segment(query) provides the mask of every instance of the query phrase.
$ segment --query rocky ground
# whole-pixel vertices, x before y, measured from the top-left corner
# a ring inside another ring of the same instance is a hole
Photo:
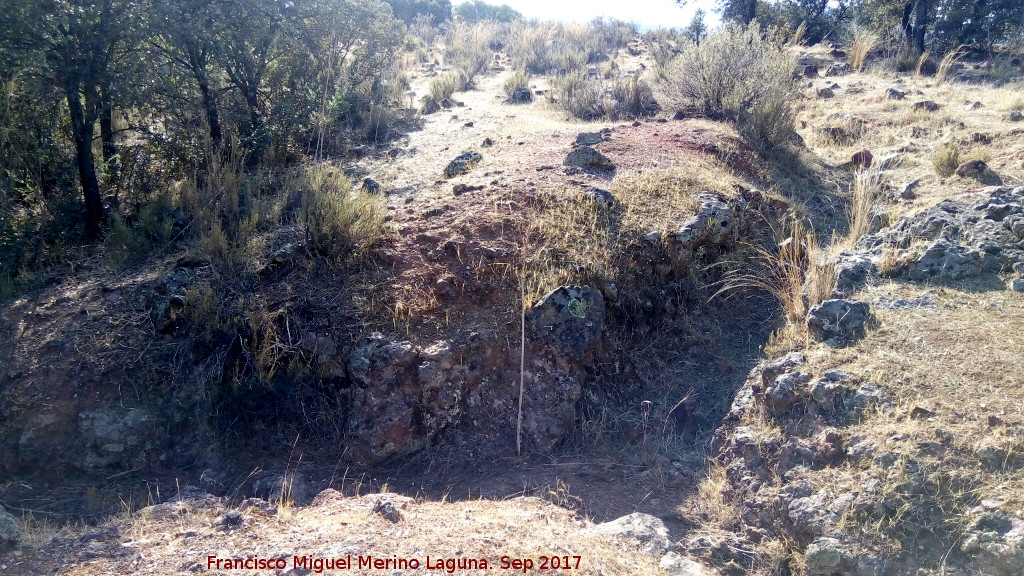
[[[87,268],[3,307],[0,356],[5,362],[0,449],[0,570],[14,574],[214,573],[307,574],[317,559],[353,561],[328,573],[416,574],[575,571],[592,574],[1019,574],[1024,572],[1024,364],[1014,326],[1024,318],[1024,129],[1018,126],[1024,102],[1010,89],[972,81],[985,70],[970,63],[946,84],[886,71],[882,61],[854,74],[837,48],[797,49],[804,86],[794,143],[783,150],[757,151],[728,125],[669,114],[636,122],[574,123],[539,94],[530,104],[506,104],[500,90],[508,71],[493,70],[449,107],[421,116],[421,127],[338,168],[387,201],[393,234],[360,278],[310,268],[297,230],[281,229],[266,241],[252,298],[274,319],[283,365],[306,367],[302,385],[282,379],[287,396],[275,413],[258,391],[226,408],[209,397],[229,358],[204,356],[220,336],[185,336],[215,268],[187,253],[163,255],[126,272]],[[825,300],[788,328],[763,285],[723,287],[786,237],[782,224],[794,213],[811,222],[822,241],[835,231],[818,264],[832,273]],[[963,156],[948,176],[937,175],[933,159],[955,142]],[[436,66],[416,68],[413,88],[422,96]],[[217,565],[224,558],[264,559],[263,569]],[[516,456],[519,382],[523,382],[522,456]],[[857,187],[871,193],[855,229]],[[337,404],[323,403],[324,390],[339,390]]]

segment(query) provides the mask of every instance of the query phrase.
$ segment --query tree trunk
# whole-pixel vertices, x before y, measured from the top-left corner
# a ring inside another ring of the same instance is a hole
[[[69,109],[73,137],[75,143],[77,163],[85,206],[85,226],[87,239],[93,240],[97,238],[103,217],[103,208],[92,148],[93,135],[95,127],[95,119],[83,106],[76,81],[68,80],[65,84],[65,92]]]
[[[100,109],[99,118],[103,158],[108,170],[109,178],[109,183],[116,183],[119,176],[119,168],[117,160],[117,147],[114,139],[113,120],[113,108],[109,90],[106,89],[101,91],[100,100]]]
[[[914,45],[916,49],[919,53],[923,53],[925,49],[925,36],[927,24],[928,12],[928,0],[918,0],[915,8]]]
[[[220,150],[223,137],[222,130],[219,120],[219,115],[215,96],[210,88],[205,76],[199,82],[199,86],[205,111],[209,129],[209,133],[214,151]]]
[[[912,44],[913,40],[913,27],[910,20],[913,12],[915,3],[913,2],[907,2],[904,7],[901,23],[901,29],[903,30],[905,38],[908,44]]]

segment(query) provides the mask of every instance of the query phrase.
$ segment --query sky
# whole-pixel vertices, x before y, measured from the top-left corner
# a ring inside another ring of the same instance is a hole
[[[608,17],[638,24],[643,29],[658,27],[676,27],[681,28],[687,25],[698,8],[704,8],[707,14],[706,21],[709,25],[718,20],[713,11],[715,0],[689,0],[684,7],[677,6],[673,0],[484,0],[488,3],[496,5],[507,4],[521,13],[527,18],[536,18],[544,20],[572,21],[587,22],[597,17]],[[453,6],[469,0],[453,0]]]

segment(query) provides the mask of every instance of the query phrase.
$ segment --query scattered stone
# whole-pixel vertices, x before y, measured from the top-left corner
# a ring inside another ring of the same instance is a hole
[[[1015,122],[1021,121],[1024,117],[1024,113],[1020,111],[1016,110],[1011,110],[1006,114],[1004,118],[1008,121]]]
[[[965,247],[955,244],[944,238],[939,238],[932,243],[921,256],[914,260],[908,262],[906,274],[912,280],[920,281],[925,279],[958,280],[987,273],[993,273],[998,271],[1000,267],[999,259],[995,256],[984,251]]]
[[[900,199],[905,200],[912,200],[916,198],[916,194],[913,189],[916,188],[920,181],[920,179],[915,179],[911,181],[906,183],[900,188],[899,195]]]
[[[458,196],[464,193],[481,190],[486,187],[482,185],[457,184],[453,186],[453,194]]]
[[[848,56],[846,52],[837,48],[833,48],[829,53],[830,57],[838,59],[844,59]]]
[[[0,505],[0,554],[13,549],[20,543],[22,537],[18,521],[14,516],[9,513]]]
[[[471,128],[474,127],[475,123],[473,121],[469,121],[464,124],[463,127],[467,128]]]
[[[735,235],[734,211],[725,200],[714,194],[703,192],[696,196],[701,204],[698,214],[686,220],[677,232],[666,235],[670,254],[677,269],[682,269],[692,260],[696,251],[700,248],[721,246],[728,243]]]
[[[1008,286],[1011,291],[1016,292],[1024,292],[1024,278],[1015,278],[1010,281]]]
[[[816,94],[818,98],[825,99],[834,98],[834,93],[832,89],[827,87],[817,89]]]
[[[873,161],[873,155],[868,149],[862,149],[852,154],[851,161],[854,166],[863,168],[867,168],[871,166]]]
[[[602,206],[612,206],[615,202],[615,197],[611,192],[597,187],[586,187],[583,192],[584,197]]]
[[[575,141],[578,146],[592,146],[601,143],[604,139],[602,134],[597,132],[587,132],[578,134]]]
[[[915,111],[936,112],[942,107],[934,101],[927,100],[917,102],[912,105],[912,110]]]
[[[512,95],[510,101],[514,103],[528,103],[533,101],[533,95],[529,88],[519,87],[514,90]]]
[[[431,96],[428,95],[423,97],[419,111],[420,115],[428,115],[436,113],[441,110],[441,105]]]
[[[448,178],[450,178],[467,173],[477,164],[482,160],[482,155],[474,151],[468,151],[457,157],[448,164],[444,171],[444,175]]]
[[[844,76],[848,74],[852,71],[852,67],[848,63],[832,64],[825,71],[825,76],[828,77]]]
[[[397,524],[401,519],[401,515],[390,498],[386,497],[382,497],[375,504],[373,508],[373,513],[377,514],[390,521]]]
[[[888,88],[885,93],[886,99],[893,100],[902,100],[906,97],[906,92],[900,91],[896,89],[892,88]]]
[[[977,110],[983,107],[983,104],[979,101],[974,101],[972,102],[968,102],[965,106],[965,111],[972,111]]]
[[[380,194],[381,190],[381,186],[378,182],[371,178],[368,177],[363,180],[362,187],[362,191],[368,194],[375,195]]]
[[[810,335],[818,341],[834,342],[838,344],[864,337],[866,326],[871,318],[870,307],[867,302],[839,299],[825,301],[811,308],[807,320],[807,325]]]
[[[938,413],[935,409],[919,406],[915,406],[910,412],[910,417],[913,419],[925,419],[934,417]]]
[[[810,64],[803,67],[802,75],[806,78],[815,78],[819,76],[819,69],[817,65],[813,64]]]
[[[563,162],[564,166],[574,167],[582,169],[591,168],[613,168],[614,164],[609,158],[589,145],[582,145],[571,151]]]
[[[494,144],[494,140],[489,137],[486,137],[482,143],[482,147],[492,147]]]
[[[226,530],[241,527],[244,522],[244,517],[241,512],[234,510],[230,510],[225,513],[215,522],[215,526]]]
[[[991,144],[991,139],[989,135],[984,133],[977,132],[970,134],[970,139],[972,143],[987,144]]]
[[[984,174],[988,168],[985,162],[981,160],[969,160],[964,162],[963,162],[957,167],[955,172],[957,176],[973,178],[978,178]]]
[[[587,536],[598,536],[633,541],[646,553],[656,556],[664,555],[671,544],[668,537],[668,531],[662,520],[649,514],[633,513],[614,520],[583,529],[580,533]]]
[[[845,128],[836,126],[825,126],[817,129],[817,134],[824,139],[832,142],[839,143],[845,142],[851,139],[850,133]]]

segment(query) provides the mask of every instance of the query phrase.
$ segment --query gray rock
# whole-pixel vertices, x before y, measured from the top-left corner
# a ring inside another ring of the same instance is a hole
[[[766,407],[775,412],[780,412],[796,404],[805,392],[805,385],[812,379],[812,375],[801,372],[791,372],[779,376],[765,389],[764,400]]]
[[[726,201],[714,194],[702,192],[697,197],[701,204],[698,214],[686,220],[677,232],[666,235],[669,252],[677,269],[685,268],[693,259],[698,249],[720,247],[730,243],[735,238],[736,228],[734,211]]]
[[[899,198],[903,200],[912,200],[916,198],[916,194],[914,190],[920,182],[920,179],[915,179],[911,181],[904,184],[900,189],[899,194]]]
[[[567,156],[563,163],[566,166],[584,169],[591,168],[613,168],[614,164],[609,158],[589,145],[581,145],[571,151]]]
[[[916,111],[935,112],[942,108],[940,105],[933,101],[920,101],[912,104],[912,110]]]
[[[867,302],[852,300],[835,299],[825,301],[811,308],[806,322],[810,335],[818,341],[828,341],[840,344],[863,337],[868,323],[871,319],[870,307]]]
[[[964,553],[972,557],[971,567],[975,569],[976,573],[997,576],[1016,576],[1024,572],[1024,520],[1000,511],[992,511],[980,515],[971,525],[961,543],[960,549]]]
[[[715,572],[692,560],[684,557],[675,552],[669,552],[660,559],[659,566],[667,576],[714,576]]]
[[[269,503],[277,505],[284,504],[306,505],[313,495],[313,486],[302,472],[287,472],[283,474],[273,475],[257,480],[254,484],[254,493],[261,499],[266,499]]]
[[[83,464],[88,468],[95,468],[120,465],[134,465],[148,453],[162,444],[164,426],[160,425],[158,420],[142,408],[125,409],[118,406],[107,406],[81,414],[79,418],[79,436],[88,448]]]
[[[602,333],[605,319],[604,300],[601,292],[588,286],[562,286],[546,295],[526,312],[526,322],[532,333],[548,345],[579,360],[585,359],[599,340]]]
[[[584,146],[592,146],[598,144],[604,140],[604,139],[601,133],[593,132],[578,133],[575,141],[577,145]]]
[[[892,88],[888,88],[885,93],[886,98],[890,100],[902,100],[906,97],[906,92],[900,91],[896,89]]]
[[[22,536],[18,520],[1,506],[0,509],[0,554],[13,549],[21,542]]]
[[[805,553],[804,558],[808,573],[812,575],[826,575],[830,576],[838,572],[842,572],[853,560],[853,556],[848,548],[835,538],[822,537],[815,540],[809,545]]]
[[[410,343],[389,340],[378,332],[357,341],[348,356],[347,367],[352,384],[347,429],[349,445],[356,457],[365,462],[376,462],[395,455],[406,455],[424,448],[438,432],[459,419],[462,410],[464,391],[461,386],[464,381],[452,359],[452,347],[446,340],[420,351]]]
[[[840,298],[848,297],[865,285],[869,277],[877,273],[877,269],[875,265],[866,255],[857,253],[843,252],[837,258],[835,265],[835,287],[833,291],[833,297]]]
[[[927,279],[950,280],[958,280],[987,273],[997,272],[1001,267],[998,257],[981,250],[965,247],[941,238],[930,245],[921,256],[907,263],[906,275],[911,279],[919,281]]]
[[[582,530],[581,534],[588,536],[597,536],[620,539],[635,542],[645,553],[656,556],[664,555],[671,543],[668,538],[668,531],[662,520],[651,515],[640,513],[633,513],[612,521],[596,525]]]
[[[510,100],[514,103],[527,103],[532,102],[533,98],[533,94],[529,88],[519,87],[514,90]]]
[[[392,500],[386,496],[379,499],[375,504],[373,508],[373,512],[394,523],[401,521],[401,514],[396,508]]]
[[[1009,289],[1014,292],[1024,292],[1024,278],[1015,278],[1010,281],[1008,285]]]
[[[597,204],[603,206],[612,206],[615,202],[615,197],[611,192],[597,187],[586,187],[583,192],[584,197],[585,197]]]
[[[419,113],[423,115],[428,115],[433,114],[441,110],[441,105],[432,97],[428,95],[423,97]]]
[[[482,155],[474,151],[468,151],[453,159],[447,166],[444,171],[444,175],[448,178],[450,178],[467,173],[477,164],[482,160]]]
[[[364,192],[368,194],[375,195],[381,193],[381,186],[378,182],[371,178],[367,177],[364,180],[361,187]]]

